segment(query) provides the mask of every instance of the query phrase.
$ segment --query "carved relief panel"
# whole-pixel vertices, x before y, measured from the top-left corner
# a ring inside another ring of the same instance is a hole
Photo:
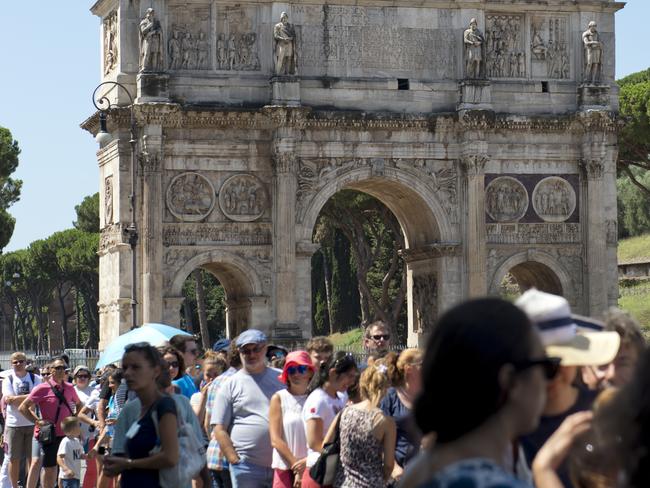
[[[241,5],[233,6],[219,6],[217,16],[217,38],[215,42],[216,54],[216,69],[223,70],[255,71],[260,70],[259,47],[258,31],[256,29],[258,8]]]
[[[171,25],[167,42],[168,67],[172,70],[205,70],[211,68],[211,44],[210,40],[211,22],[210,5],[199,5],[191,7],[183,3],[183,5],[173,5],[169,7]]]
[[[264,186],[260,180],[254,176],[249,174],[233,175],[224,182],[219,192],[219,204],[222,211],[229,219],[241,222],[249,222],[254,221],[260,218],[268,207],[269,203],[268,195]]]
[[[406,77],[416,77],[442,79],[452,79],[456,78],[458,60],[456,55],[457,35],[453,28],[454,10],[414,9],[387,7],[293,4],[290,13],[291,22],[295,24],[300,56],[299,61],[300,72],[305,75],[362,76],[383,73],[402,74]]]
[[[113,11],[103,19],[103,60],[104,74],[107,75],[117,66],[118,54],[118,15],[117,11]]]
[[[566,79],[570,78],[570,61],[568,37],[568,19],[564,17],[555,17],[539,16],[531,19],[530,26],[531,45],[530,47],[532,76],[537,78]]]
[[[106,226],[113,223],[113,176],[109,176],[105,178],[104,185],[104,225]]]
[[[514,178],[505,176],[494,179],[486,188],[485,207],[489,216],[497,222],[514,222],[519,220],[525,215],[528,208],[528,194],[524,186]]]
[[[524,46],[525,38],[524,17],[520,15],[491,14],[486,16],[486,73],[489,78],[521,78],[526,77],[526,54]]]
[[[485,213],[487,237],[488,243],[509,244],[551,243],[579,243],[582,239],[578,196],[579,186],[579,174],[563,174],[559,176],[550,176],[542,174],[485,174]]]
[[[553,176],[545,178],[537,184],[533,192],[533,206],[537,215],[547,222],[563,222],[569,218],[574,211],[576,206],[576,193],[569,183],[564,178]]]
[[[193,172],[187,172],[176,176],[172,180],[167,189],[166,196],[167,207],[174,216],[181,221],[188,222],[196,222],[202,220],[208,216],[214,207],[216,199],[214,189],[210,181],[199,173]]]
[[[437,317],[437,301],[438,293],[436,276],[432,274],[418,275],[413,276],[413,294],[414,306],[416,333],[423,333],[431,329]]]

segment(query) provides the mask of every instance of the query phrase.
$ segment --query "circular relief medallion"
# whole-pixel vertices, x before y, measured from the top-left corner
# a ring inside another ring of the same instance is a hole
[[[268,197],[264,186],[260,180],[254,176],[249,174],[240,174],[229,177],[223,184],[219,193],[219,204],[221,209],[226,216],[234,221],[247,222],[254,221],[261,217],[268,206]]]
[[[504,176],[497,178],[490,182],[486,189],[486,211],[491,218],[498,222],[514,222],[519,220],[525,215],[528,208],[528,192],[521,182],[512,177]]]
[[[574,190],[568,181],[560,177],[552,176],[543,179],[538,183],[533,191],[533,207],[535,211],[544,221],[551,222],[562,222],[568,219],[574,211],[576,206],[576,195]]]
[[[167,205],[171,213],[181,221],[192,222],[200,221],[209,215],[213,208],[216,202],[215,192],[213,187],[209,180],[200,174],[195,172],[186,172],[173,178],[167,189],[166,196]]]

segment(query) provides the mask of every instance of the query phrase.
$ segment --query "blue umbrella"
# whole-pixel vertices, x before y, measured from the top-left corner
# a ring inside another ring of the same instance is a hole
[[[103,351],[95,367],[100,368],[106,365],[114,362],[121,361],[123,356],[125,347],[135,343],[146,342],[156,347],[160,346],[167,342],[172,337],[179,334],[190,336],[190,334],[177,328],[162,324],[156,323],[147,323],[120,336],[110,343]]]

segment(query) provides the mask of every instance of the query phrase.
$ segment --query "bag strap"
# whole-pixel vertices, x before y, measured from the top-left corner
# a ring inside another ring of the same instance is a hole
[[[160,400],[158,400],[151,408],[151,412],[152,420],[154,425],[157,438],[157,446],[161,444],[159,428],[158,411],[157,413],[158,404]],[[178,432],[180,433],[185,423],[180,414],[180,410],[178,406],[178,403],[173,396],[169,395],[164,395],[173,399],[176,409],[176,416],[177,420]]]
[[[61,405],[64,404],[66,405],[72,416],[77,416],[72,411],[63,393],[53,386],[51,382],[48,379],[48,383],[50,387],[59,401],[57,409],[54,422],[56,426],[57,421],[58,423]],[[65,388],[65,386],[62,387]]]

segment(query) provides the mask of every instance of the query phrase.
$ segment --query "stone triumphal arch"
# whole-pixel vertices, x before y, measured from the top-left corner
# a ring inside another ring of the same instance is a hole
[[[373,0],[352,6],[345,2],[231,2],[224,0],[97,0],[91,11],[101,18],[102,80],[122,83],[135,97],[135,104],[112,84],[101,88],[113,105],[106,120],[113,139],[98,151],[102,205],[100,255],[100,315],[103,344],[131,325],[131,285],[136,289],[138,320],[178,324],[183,281],[197,267],[214,274],[225,288],[229,334],[250,326],[262,327],[277,339],[306,338],[311,334],[311,257],[318,247],[311,241],[315,222],[325,202],[341,189],[355,189],[377,197],[394,213],[404,230],[408,289],[409,343],[418,344],[440,311],[466,297],[498,293],[503,278],[510,275],[521,289],[534,286],[564,294],[579,313],[599,314],[617,299],[615,164],[617,153],[617,89],[614,83],[614,12],[623,5],[609,0],[557,1],[553,10],[542,1],[482,2],[404,1],[397,7]],[[132,253],[126,230],[131,221],[130,194],[136,195],[134,215],[139,238],[134,252],[138,270],[134,284],[130,276]],[[131,187],[130,114],[135,116],[135,188]],[[101,127],[96,113],[82,125],[93,134]]]

